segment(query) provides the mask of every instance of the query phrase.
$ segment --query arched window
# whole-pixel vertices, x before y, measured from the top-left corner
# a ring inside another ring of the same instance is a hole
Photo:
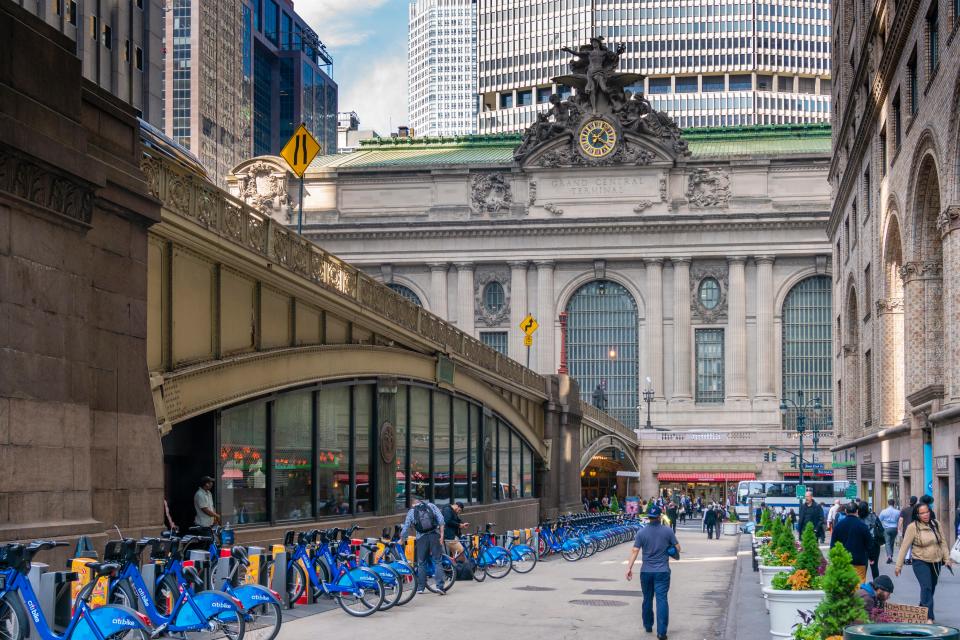
[[[812,402],[813,398],[820,398],[823,408],[820,414],[821,428],[830,430],[832,423],[833,404],[832,391],[832,315],[831,280],[829,276],[814,276],[801,281],[792,288],[784,301],[782,313],[782,397],[797,401],[797,391],[803,390],[805,402]],[[794,425],[793,419],[788,417],[786,424]]]
[[[636,302],[630,293],[621,285],[606,279],[585,284],[574,293],[567,306],[568,319],[566,344],[568,365],[571,376],[578,380],[583,401],[603,409],[629,427],[638,427],[639,382],[638,353],[638,315]]]
[[[423,306],[421,300],[413,290],[403,285],[395,283],[391,283],[386,285],[392,290],[408,300],[418,306]]]
[[[483,302],[484,306],[489,313],[494,314],[499,313],[503,308],[505,304],[505,294],[503,286],[498,281],[491,281],[483,288]]]
[[[720,300],[720,286],[717,280],[712,277],[707,277],[702,280],[699,286],[698,294],[701,305],[708,310],[712,310],[716,308]]]

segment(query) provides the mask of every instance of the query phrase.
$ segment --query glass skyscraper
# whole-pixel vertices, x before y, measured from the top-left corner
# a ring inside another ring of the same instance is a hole
[[[800,0],[790,5],[760,1],[731,3],[714,0],[666,0],[662,2],[623,2],[619,0],[545,0],[478,0],[479,132],[484,133],[520,131],[532,123],[537,112],[545,109],[550,94],[559,89],[549,79],[568,73],[569,55],[559,50],[563,47],[577,48],[593,35],[603,35],[608,45],[625,44],[619,70],[644,74],[644,80],[630,90],[644,92],[654,107],[671,114],[682,128],[767,124],[828,122],[830,114],[830,4],[823,0]]]

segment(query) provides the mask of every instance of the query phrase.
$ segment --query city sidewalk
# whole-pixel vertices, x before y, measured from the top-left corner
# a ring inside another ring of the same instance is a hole
[[[759,582],[759,574],[753,571],[752,564],[750,535],[741,535],[732,585],[729,609],[722,640],[741,640],[745,638],[763,638],[769,628],[769,618],[762,601],[762,594]],[[955,606],[960,599],[960,569],[955,569],[956,575],[952,575],[944,568],[935,597],[937,622],[946,626],[960,628],[960,607]],[[885,553],[881,552],[880,573],[888,575],[893,579],[895,587],[892,602],[911,605],[919,605],[919,587],[910,566],[904,566],[900,577],[894,576],[894,564],[885,565]]]

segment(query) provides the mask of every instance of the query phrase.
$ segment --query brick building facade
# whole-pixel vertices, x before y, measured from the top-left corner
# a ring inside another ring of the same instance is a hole
[[[905,502],[910,495],[932,494],[939,518],[952,523],[960,490],[960,299],[960,199],[957,189],[958,121],[955,114],[960,90],[960,43],[956,42],[960,18],[953,3],[919,0],[896,3],[881,0],[875,3],[833,3],[833,154],[830,177],[835,199],[828,228],[833,250],[834,280],[835,426],[841,441],[833,457],[846,462],[848,478],[858,482],[861,495],[878,506],[890,498]]]

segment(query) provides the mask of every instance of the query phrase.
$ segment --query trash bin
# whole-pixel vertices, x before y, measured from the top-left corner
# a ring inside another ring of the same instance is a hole
[[[847,627],[844,631],[844,640],[879,640],[925,638],[960,640],[960,630],[954,628],[937,625],[896,623],[856,625]]]

